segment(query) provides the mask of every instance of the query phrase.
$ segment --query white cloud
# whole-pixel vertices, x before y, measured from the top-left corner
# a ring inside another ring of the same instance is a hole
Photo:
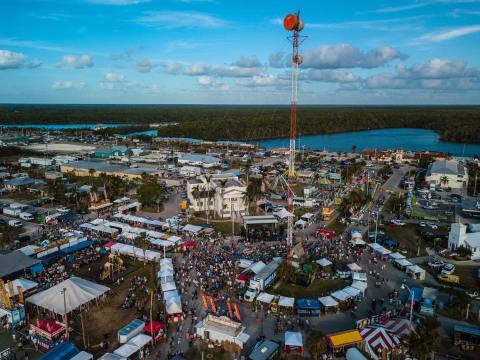
[[[283,78],[278,76],[267,74],[269,75],[257,75],[253,76],[249,79],[245,80],[237,80],[235,84],[246,87],[260,87],[287,86],[290,84],[290,80],[287,77]]]
[[[417,78],[434,79],[457,78],[477,76],[480,76],[480,70],[467,67],[467,64],[463,61],[447,60],[435,58],[422,63],[413,65],[414,66],[408,67],[399,64],[396,68],[399,77],[406,78]]]
[[[62,57],[62,61],[58,64],[57,63],[57,67],[61,67],[65,66],[70,67],[76,69],[82,69],[95,66],[94,65],[92,56],[84,54],[85,55],[66,55]]]
[[[439,90],[480,90],[480,69],[472,68],[468,68],[464,61],[457,61],[438,59],[432,59],[428,61],[408,67],[402,65],[396,66],[396,73],[392,74],[382,74],[371,76],[365,79],[363,86],[370,89],[416,89]]]
[[[135,47],[131,47],[124,51],[119,53],[112,54],[110,57],[111,59],[115,61],[120,60],[127,60],[131,59],[132,56],[135,51],[143,49],[143,47],[142,46],[139,46]]]
[[[226,84],[219,82],[214,81],[213,77],[203,75],[198,77],[197,78],[197,84],[204,88],[206,88],[219,91],[229,91],[231,87]]]
[[[42,66],[42,61],[41,61],[37,59],[34,59],[28,63],[27,66],[27,67],[32,68],[37,68]]]
[[[141,59],[137,60],[134,66],[136,69],[138,71],[142,73],[148,73],[158,66],[159,65],[153,62],[149,59],[145,58],[146,59]]]
[[[423,35],[416,39],[417,41],[422,42],[441,42],[451,40],[460,37],[466,36],[475,33],[480,32],[480,25],[474,25],[470,26],[466,26],[448,30],[444,31],[434,32]]]
[[[95,4],[106,5],[113,5],[117,6],[130,5],[134,5],[136,4],[149,2],[152,0],[87,0],[87,2]]]
[[[183,64],[175,62],[171,62],[163,63],[162,66],[165,72],[171,74],[194,76],[201,76],[203,75],[215,77],[249,77],[262,74],[264,71],[264,67],[245,67],[248,65],[262,65],[253,58],[251,59],[246,58],[242,58],[233,64],[238,63],[243,66],[235,65],[210,65],[200,62],[189,64]]]
[[[307,75],[307,79],[317,81],[325,82],[344,83],[348,83],[357,82],[359,79],[359,77],[350,72],[343,71],[337,70],[323,70],[311,69]]]
[[[284,68],[286,64],[286,60],[285,53],[282,51],[278,51],[270,55],[269,60],[269,66],[273,68]]]
[[[81,88],[85,87],[85,83],[83,82],[73,83],[75,82],[69,81],[55,81],[52,85],[52,89],[59,90],[82,89]]]
[[[475,3],[480,2],[479,0],[419,0],[421,1],[416,1],[410,4],[402,5],[398,6],[386,7],[364,12],[365,13],[394,13],[406,11],[438,4],[454,4],[471,3]]]
[[[26,56],[22,53],[13,52],[8,50],[0,50],[0,70],[12,69],[19,68],[23,67],[26,59]]]
[[[325,69],[356,68],[366,68],[368,69],[382,66],[396,59],[406,59],[407,56],[390,47],[382,47],[363,52],[349,44],[339,44],[335,45],[325,45],[309,51],[305,52],[302,67],[308,68]]]
[[[231,64],[235,66],[249,68],[262,67],[261,63],[256,55],[254,55],[250,58],[241,55],[240,59],[233,63]]]
[[[109,73],[105,73],[104,76],[103,81],[106,82],[113,82],[111,83],[120,82],[124,82],[126,78],[125,77],[123,74],[111,72],[107,72]]]
[[[173,11],[149,11],[144,13],[144,15],[133,20],[135,22],[142,25],[166,29],[189,28],[219,28],[228,26],[228,22],[213,15],[206,13],[189,11],[191,12]]]

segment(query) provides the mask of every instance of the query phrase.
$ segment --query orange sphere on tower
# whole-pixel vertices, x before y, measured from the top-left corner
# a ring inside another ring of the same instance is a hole
[[[283,24],[284,27],[287,31],[291,31],[296,29],[298,25],[299,21],[299,19],[297,15],[292,14],[288,14],[284,19]]]

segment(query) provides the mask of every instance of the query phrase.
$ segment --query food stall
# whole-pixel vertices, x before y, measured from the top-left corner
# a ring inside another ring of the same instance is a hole
[[[65,341],[66,337],[66,328],[65,324],[57,321],[44,319],[45,320],[37,320],[36,324],[32,323],[29,330],[28,337],[31,341],[39,347],[45,350],[48,350],[53,348],[57,345]]]
[[[135,319],[127,325],[118,331],[118,340],[120,344],[122,344],[126,343],[131,339],[142,332],[145,326],[144,322],[138,319]]]

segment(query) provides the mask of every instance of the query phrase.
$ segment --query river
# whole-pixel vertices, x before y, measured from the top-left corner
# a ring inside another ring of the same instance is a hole
[[[351,151],[352,146],[356,146],[358,152],[368,148],[373,149],[403,149],[409,151],[434,151],[450,153],[456,156],[465,156],[472,157],[476,155],[480,155],[480,144],[467,144],[441,141],[437,133],[430,130],[406,128],[392,128],[353,132],[349,132],[325,135],[317,135],[301,136],[297,141],[297,148],[333,151]],[[289,139],[273,139],[253,142],[269,149],[289,146]]]

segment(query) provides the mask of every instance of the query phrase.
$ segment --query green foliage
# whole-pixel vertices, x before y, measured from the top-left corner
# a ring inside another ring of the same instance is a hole
[[[439,347],[440,343],[440,335],[434,330],[439,327],[440,323],[436,319],[430,318],[423,319],[421,324],[417,327],[416,331],[406,336],[405,339],[410,352],[419,359],[426,359]]]
[[[151,176],[143,176],[143,182],[137,190],[137,195],[141,203],[146,206],[152,206],[157,204],[157,201],[162,204],[165,193],[164,189],[159,185],[156,178]]]
[[[312,330],[306,340],[306,346],[309,352],[313,357],[315,359],[317,359],[326,351],[327,347],[327,343],[325,339],[325,335],[321,331],[317,330]]]
[[[0,117],[5,124],[20,124],[39,123],[46,124],[69,123],[125,123],[143,125],[151,123],[180,123],[163,127],[161,131],[162,136],[193,137],[209,140],[235,140],[248,141],[261,139],[287,137],[290,129],[290,110],[288,106],[221,106],[215,105],[201,106],[167,105],[72,105],[65,106],[50,105],[1,105],[0,110]],[[351,107],[299,106],[298,131],[303,135],[336,133],[341,132],[388,128],[417,128],[430,129],[438,131],[442,140],[476,143],[480,142],[478,135],[480,128],[480,108],[475,106],[453,107],[417,107],[413,106],[385,107]],[[133,131],[123,128],[105,130],[105,134]]]

